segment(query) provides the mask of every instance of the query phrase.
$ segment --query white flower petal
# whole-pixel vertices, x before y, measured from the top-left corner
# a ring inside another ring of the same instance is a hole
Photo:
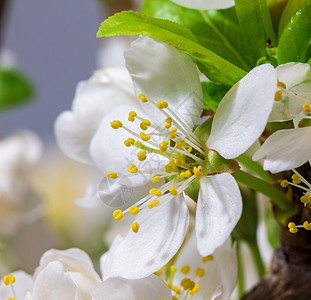
[[[55,123],[55,132],[57,140],[59,146],[65,154],[74,159],[85,163],[92,164],[92,160],[89,154],[89,144],[97,129],[103,117],[114,108],[125,103],[130,104],[134,107],[138,105],[138,101],[134,96],[134,92],[132,82],[130,77],[125,69],[120,69],[112,68],[98,71],[88,80],[78,84],[75,97],[72,107],[72,111],[66,111],[59,115]]]
[[[276,121],[282,121],[294,119],[292,115],[300,114],[302,111],[302,106],[305,102],[311,104],[311,70],[309,64],[297,63],[292,62],[285,64],[281,65],[276,68],[278,80],[286,84],[287,90],[286,92],[283,92],[283,100],[275,102],[274,103],[273,109],[269,118],[269,122]],[[288,110],[289,111],[291,115],[288,114]]]
[[[190,8],[203,10],[212,9],[223,9],[228,8],[232,6],[234,6],[234,0],[170,0],[173,2],[182,6]]]
[[[141,37],[133,42],[130,49],[124,53],[127,67],[134,83],[135,90],[137,94],[142,93],[154,101],[165,100],[168,102],[170,108],[181,117],[184,122],[192,129],[201,115],[203,107],[203,101],[202,90],[197,69],[190,57],[171,46],[147,37]],[[155,120],[159,126],[166,117],[161,114],[158,109],[154,108],[151,103],[147,103],[142,107],[146,108],[146,112],[154,122]]]
[[[95,300],[156,300],[171,300],[172,298],[170,290],[163,280],[158,277],[154,275],[145,278],[133,280],[121,278],[121,277],[110,278],[106,280],[100,284],[96,286],[92,294],[92,299]]]
[[[242,201],[240,192],[237,184],[233,176],[228,173],[222,173],[214,176],[206,177],[202,177],[200,180],[200,189],[197,206],[195,228],[199,252],[203,256],[211,254],[220,246],[221,246],[230,235],[241,215],[242,209]]]
[[[311,148],[307,139],[311,137],[311,127],[304,127],[306,128],[290,129],[280,130],[272,134],[265,142],[258,151],[254,154],[253,159],[254,160],[264,159],[264,163],[263,165],[265,170],[269,170],[273,173],[282,172],[280,171],[289,170],[298,167],[309,160],[311,157]]]
[[[48,300],[82,300],[78,292],[77,288],[75,284],[72,280],[70,274],[65,270],[63,264],[57,261],[49,263],[38,275],[35,281],[34,287],[33,289],[32,300],[39,300],[43,299]]]
[[[308,64],[291,62],[289,63],[283,64],[276,67],[277,74],[278,78],[278,80],[286,84],[287,89],[291,89],[295,87],[295,86],[299,86],[302,82],[306,81],[310,81],[311,79],[310,65]]]
[[[189,221],[189,214],[188,209],[182,196],[180,195],[161,205],[152,209],[143,209],[137,216],[135,220],[140,226],[138,233],[134,233],[131,229],[125,238],[119,236],[114,242],[104,260],[104,265],[100,266],[103,272],[104,279],[121,276],[128,279],[135,279],[148,276],[166,264],[178,250],[182,243],[188,227]]]
[[[265,64],[255,68],[236,84],[232,87],[222,100],[219,105],[212,124],[211,134],[206,143],[207,147],[215,150],[225,158],[229,159],[237,157],[248,149],[256,140],[260,136],[264,129],[273,105],[275,92],[277,87],[277,77],[276,72],[273,66],[269,64]]]
[[[12,273],[11,273],[15,278],[15,282],[13,285],[14,291],[16,295],[16,299],[24,299],[27,292],[32,291],[33,287],[33,277],[23,271],[17,271]],[[4,300],[8,299],[13,296],[11,287],[4,285],[1,281],[0,288],[0,299],[4,299]]]
[[[36,269],[35,276],[43,269],[47,266],[47,264],[53,261],[60,261],[64,266],[66,270],[70,272],[81,273],[95,284],[100,281],[99,275],[95,272],[92,262],[87,254],[83,251],[77,248],[72,248],[65,250],[59,250],[51,249],[44,253],[40,260],[40,266]]]
[[[228,300],[232,292],[235,287],[237,279],[238,269],[235,245],[232,249],[224,247],[217,249],[219,250],[214,256],[214,261],[210,262],[210,266],[208,266],[205,275],[208,281],[207,285],[205,290],[203,299],[207,299]],[[229,246],[231,243],[229,240]]]

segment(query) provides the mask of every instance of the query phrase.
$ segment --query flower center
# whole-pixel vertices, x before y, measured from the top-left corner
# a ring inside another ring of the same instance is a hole
[[[158,270],[155,274],[162,278],[165,273],[164,279],[166,283],[172,292],[172,300],[180,300],[191,299],[191,297],[199,292],[200,288],[200,282],[205,275],[207,269],[209,264],[208,263],[209,261],[213,261],[214,259],[213,255],[209,255],[205,257],[202,257],[202,261],[200,267],[194,268],[188,265],[184,265],[179,269],[175,266],[165,267],[169,269],[163,274],[163,269]],[[183,276],[178,284],[173,285],[174,278],[178,272]],[[190,278],[194,278],[193,280]]]
[[[124,142],[124,146],[129,147],[134,147],[140,151],[137,154],[137,159],[140,163],[141,167],[135,161],[130,163],[127,168],[127,174],[118,174],[114,171],[110,171],[105,175],[110,178],[115,179],[119,177],[128,176],[146,175],[151,177],[150,182],[157,183],[163,178],[170,181],[157,188],[151,188],[148,195],[129,208],[124,211],[119,209],[114,211],[113,216],[118,222],[123,218],[125,213],[129,213],[135,215],[139,213],[141,209],[145,207],[149,209],[162,205],[174,197],[183,192],[191,185],[198,183],[201,176],[219,173],[230,170],[232,163],[236,169],[236,165],[232,161],[223,159],[216,151],[206,149],[204,143],[196,136],[192,130],[169,106],[167,102],[163,100],[156,102],[149,99],[141,93],[138,97],[145,105],[152,105],[165,121],[160,126],[156,126],[151,121],[140,116],[134,111],[130,111],[128,117],[128,122],[139,122],[139,128],[143,131],[136,132],[123,124],[120,120],[115,120],[110,123],[111,127],[116,130],[125,130],[130,135]],[[154,155],[163,157],[161,161],[168,160],[165,166],[159,168],[147,169],[143,167],[149,164],[141,163],[149,158],[154,160]],[[140,225],[136,222],[132,224],[132,232],[138,233]]]

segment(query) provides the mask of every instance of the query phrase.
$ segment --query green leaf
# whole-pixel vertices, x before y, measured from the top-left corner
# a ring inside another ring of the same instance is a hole
[[[290,21],[293,15],[297,12],[300,7],[304,4],[305,0],[289,0],[282,14],[281,20],[280,21],[278,33],[279,35],[280,36],[287,25]]]
[[[276,37],[270,17],[269,11],[266,4],[266,0],[235,0],[235,6],[240,25],[245,37],[246,43],[249,48],[254,54],[257,59],[266,56],[266,44],[269,39],[274,47],[276,44]]]
[[[280,38],[279,45],[278,53],[279,63],[283,64],[287,62],[306,62],[310,57],[308,51],[309,46],[310,48],[311,38],[311,0],[306,0],[302,6],[291,19],[285,28]]]
[[[200,125],[194,130],[194,134],[198,137],[203,144],[205,144],[207,140],[210,135],[213,118],[214,117],[211,117],[208,119]]]
[[[163,20],[150,17],[138,12],[129,11],[115,14],[104,21],[101,25],[97,34],[97,37],[127,35],[141,35],[150,37],[166,43],[184,52],[189,55],[194,59],[200,62],[204,67],[205,75],[211,80],[231,86],[245,76],[246,72],[235,66],[208,49],[205,48],[199,44],[193,34],[183,25],[167,20]]]
[[[145,0],[143,7],[143,11],[148,15],[153,17],[171,20],[183,25],[190,29],[202,46],[206,47],[227,60],[245,70],[249,70],[254,66],[256,62],[247,51],[234,8],[223,10],[201,10],[189,9],[178,5],[169,0]]]
[[[218,108],[219,103],[228,91],[230,89],[226,86],[222,85],[211,82],[203,82],[201,83],[203,94],[203,101],[204,109],[209,110],[216,112],[217,106]]]
[[[30,79],[22,72],[15,68],[3,66],[0,66],[0,109],[1,111],[15,107],[24,104],[29,101],[34,95],[34,86]]]
[[[243,240],[250,244],[257,244],[257,234],[258,218],[258,214],[256,198],[256,194],[254,190],[249,189],[244,186],[240,186],[241,193],[243,202],[243,208],[241,217],[234,230],[232,233],[234,239]]]

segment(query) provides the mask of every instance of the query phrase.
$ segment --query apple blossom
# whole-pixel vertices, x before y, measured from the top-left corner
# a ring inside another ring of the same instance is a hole
[[[90,151],[92,159],[111,181],[117,180],[115,186],[122,186],[128,179],[133,188],[151,181],[155,183],[170,175],[172,180],[157,188],[150,189],[149,194],[124,211],[116,210],[113,216],[120,221],[126,212],[137,216],[128,235],[120,241],[109,261],[114,275],[132,279],[148,276],[167,262],[178,251],[186,232],[189,220],[189,213],[182,193],[200,182],[196,216],[196,230],[199,253],[204,256],[214,252],[229,236],[240,216],[242,207],[240,192],[236,183],[230,173],[236,171],[239,167],[233,159],[247,150],[261,134],[265,126],[272,107],[277,84],[276,70],[269,64],[254,69],[230,90],[221,102],[214,118],[209,137],[202,141],[193,129],[202,112],[202,93],[197,70],[191,59],[173,47],[157,42],[149,38],[139,38],[125,54],[126,64],[134,83],[136,93],[142,102],[133,104],[133,97],[124,98],[124,105],[120,106],[103,116],[101,123],[91,141]]]

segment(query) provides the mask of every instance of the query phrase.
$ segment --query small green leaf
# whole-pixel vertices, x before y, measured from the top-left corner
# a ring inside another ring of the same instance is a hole
[[[0,66],[0,109],[1,111],[15,107],[24,104],[29,101],[34,95],[34,86],[30,79],[22,72],[15,68],[3,66]]]
[[[201,83],[203,94],[203,105],[204,109],[209,110],[216,112],[216,110],[220,102],[227,92],[228,92],[229,88],[226,86],[219,84],[218,84],[211,82],[203,82]]]
[[[270,207],[265,209],[264,220],[267,233],[268,240],[270,244],[273,248],[277,248],[280,247],[280,238],[281,228],[280,226],[275,219],[274,214],[273,216],[273,211]]]
[[[193,201],[197,202],[198,197],[200,188],[200,183],[199,178],[196,178],[191,184],[185,191],[185,192]]]
[[[202,169],[204,174],[209,175],[222,173],[226,172],[228,173],[232,173],[237,172],[240,168],[240,167],[237,161],[233,159],[226,159],[224,158],[217,152],[213,150],[207,150],[207,152],[205,156],[204,162],[202,165]]]
[[[210,135],[212,123],[213,117],[211,117],[208,119],[200,125],[194,130],[194,134],[198,137],[203,144],[205,144],[207,140]]]
[[[129,11],[115,14],[104,21],[101,25],[97,34],[97,37],[121,35],[141,35],[150,37],[166,43],[184,52],[201,63],[204,67],[205,75],[211,80],[231,86],[245,76],[246,72],[227,61],[208,49],[205,48],[199,44],[193,34],[185,26],[168,20],[163,20],[150,17],[138,12]]]
[[[165,19],[173,21],[183,25],[190,29],[201,45],[207,48],[239,67],[245,70],[249,70],[255,66],[256,60],[252,57],[252,53],[248,52],[242,34],[237,18],[236,13],[234,8],[222,10],[198,10],[186,8],[176,4],[169,0],[145,0],[143,7],[143,11],[148,15],[153,17]]]
[[[300,7],[304,4],[305,0],[288,0],[288,1],[284,10],[280,21],[278,33],[279,35],[280,36],[287,25],[290,21],[293,15],[298,11]]]
[[[311,119],[307,119],[305,118],[303,119],[299,122],[298,127],[310,127],[311,125]]]
[[[270,39],[272,45],[276,46],[276,37],[270,17],[269,11],[266,4],[266,0],[235,0],[235,6],[240,25],[242,29],[247,45],[257,59],[261,57],[266,56],[266,42]]]
[[[256,195],[255,191],[244,187],[246,186],[240,186],[241,193],[243,202],[243,208],[241,217],[234,230],[232,234],[234,239],[246,241],[248,244],[257,244],[257,237],[258,215],[257,204],[256,199]]]
[[[280,38],[279,45],[278,53],[279,63],[282,64],[289,62],[306,62],[310,58],[310,54],[307,49],[310,47],[311,41],[311,0],[306,0],[302,6],[291,19],[285,28]]]

